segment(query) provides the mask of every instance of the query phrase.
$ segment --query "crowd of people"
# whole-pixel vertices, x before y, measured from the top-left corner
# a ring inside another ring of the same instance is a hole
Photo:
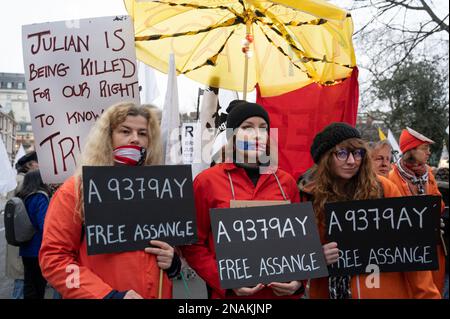
[[[441,241],[438,246],[439,269],[434,271],[385,272],[380,274],[380,284],[378,288],[365,287],[365,275],[351,276],[334,276],[306,281],[275,282],[226,290],[221,288],[209,213],[211,209],[237,207],[241,201],[277,201],[281,203],[312,202],[327,264],[336,263],[339,256],[339,242],[327,242],[325,234],[325,205],[331,202],[428,195],[443,195],[442,217],[448,219],[448,168],[439,168],[435,177],[428,163],[432,140],[407,127],[403,130],[400,137],[401,158],[395,164],[392,159],[392,147],[385,141],[367,143],[355,127],[342,123],[332,123],[316,135],[310,149],[314,164],[298,181],[281,169],[270,165],[270,159],[276,152],[271,152],[270,117],[263,107],[255,103],[238,100],[231,102],[226,124],[228,144],[224,148],[224,161],[214,163],[196,177],[193,184],[197,219],[198,241],[192,245],[173,247],[162,241],[152,241],[146,250],[88,256],[84,223],[82,166],[161,165],[162,155],[160,129],[156,111],[146,106],[122,103],[110,107],[98,119],[87,140],[78,169],[73,176],[55,190],[43,183],[38,168],[36,153],[29,154],[18,161],[18,186],[14,194],[24,200],[31,221],[37,230],[32,240],[19,248],[7,246],[7,275],[15,280],[13,298],[43,298],[47,281],[64,298],[129,299],[172,297],[172,281],[180,273],[183,257],[196,273],[205,281],[209,298],[331,299],[370,298],[393,299],[433,299],[448,298],[448,262],[446,256],[448,241],[447,223],[442,222]],[[76,268],[77,280],[68,284],[68,269]]]

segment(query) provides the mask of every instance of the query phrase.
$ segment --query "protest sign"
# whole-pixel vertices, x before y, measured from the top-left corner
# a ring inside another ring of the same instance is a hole
[[[134,44],[133,24],[129,16],[106,17],[68,21],[26,25],[22,29],[24,67],[30,112],[37,154],[44,183],[61,183],[73,174],[79,156],[91,127],[106,108],[118,102],[125,101],[139,104],[139,91]]]
[[[115,167],[83,167],[83,185],[85,220],[85,231],[89,255],[137,250],[147,248],[150,240],[161,240],[173,245],[193,244],[196,240],[196,220],[192,181],[192,174],[190,166],[182,165],[169,165],[171,166]]]
[[[181,132],[182,148],[182,155],[184,164],[194,164],[194,149],[197,145],[197,136],[200,132],[199,127],[201,126],[196,121],[191,123],[183,123]]]
[[[329,242],[337,242],[339,250],[339,258],[337,262],[329,267],[330,275],[346,275],[366,273],[378,268],[380,272],[393,272],[427,270],[438,270],[438,264],[436,246],[438,242],[439,234],[440,196],[411,196],[407,197],[330,203],[325,205],[326,217],[326,233]]]
[[[211,223],[215,244],[217,264],[222,288],[227,289],[254,286],[260,283],[267,284],[273,282],[288,282],[296,280],[324,277],[328,274],[311,203],[309,202],[282,205],[240,208],[214,209],[210,210]]]

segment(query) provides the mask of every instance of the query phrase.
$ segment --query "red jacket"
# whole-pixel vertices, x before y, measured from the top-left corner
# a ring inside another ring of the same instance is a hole
[[[212,289],[212,298],[239,298],[230,290],[225,291],[220,286],[220,281],[217,267],[214,243],[209,214],[210,208],[229,208],[232,197],[232,192],[227,172],[230,173],[235,191],[235,200],[280,200],[284,199],[277,182],[273,174],[262,174],[259,179],[256,188],[244,170],[230,163],[222,163],[204,171],[194,179],[194,192],[197,215],[198,243],[182,247],[183,255],[189,264],[197,273]],[[292,203],[299,202],[299,194],[295,180],[288,173],[277,169],[276,174],[279,179],[286,196]],[[245,298],[278,298],[271,289],[266,287],[255,295]],[[300,298],[300,294],[281,298]]]
[[[55,289],[62,294],[63,298],[102,299],[114,289],[119,291],[134,290],[144,298],[158,298],[159,269],[155,256],[141,251],[105,254],[88,256],[85,237],[82,238],[82,222],[75,209],[77,200],[75,180],[72,176],[61,186],[52,198],[46,217],[44,227],[44,235],[39,258],[42,274]],[[172,283],[164,272],[163,285],[163,298],[172,298]]]

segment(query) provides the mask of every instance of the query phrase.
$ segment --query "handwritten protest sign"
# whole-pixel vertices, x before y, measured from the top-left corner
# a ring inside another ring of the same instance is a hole
[[[25,77],[32,124],[35,140],[35,146],[39,159],[41,173],[45,183],[61,183],[73,173],[78,158],[91,127],[106,108],[120,101],[128,101],[139,103],[139,91],[134,44],[134,33],[131,19],[125,15],[121,17],[105,17],[80,20],[76,23],[67,21],[28,25],[23,26],[22,30]]]
[[[375,266],[382,272],[393,272],[427,270],[436,270],[438,266],[436,246],[438,242],[439,234],[440,196],[413,196],[407,197],[331,203],[325,205],[328,242],[337,242],[339,250],[339,260],[329,268],[330,275],[338,275],[359,274],[373,271]]]
[[[227,289],[257,285],[258,283],[285,282],[296,280],[324,277],[328,274],[311,203],[292,204],[271,206],[222,209],[212,209],[210,213],[212,229],[215,243],[217,264],[222,288]]]
[[[190,166],[184,165],[169,165],[171,166],[117,167],[83,167],[83,186],[85,217],[86,237],[89,255],[138,250],[149,246],[149,240],[161,240],[173,245],[193,244],[196,240],[196,220],[192,182],[192,174]]]

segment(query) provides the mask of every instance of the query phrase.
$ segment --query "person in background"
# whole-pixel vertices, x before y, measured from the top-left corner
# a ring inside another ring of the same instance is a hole
[[[398,188],[402,196],[433,195],[441,196],[434,176],[431,171],[431,168],[427,164],[431,154],[429,146],[435,142],[419,133],[411,128],[407,128],[402,131],[399,142],[400,149],[403,155],[398,162],[394,164],[393,169],[389,174],[389,178]],[[438,245],[437,249],[438,253],[439,269],[433,272],[433,279],[437,288],[443,294],[445,275],[445,243],[442,239]],[[445,205],[442,201],[442,206],[441,213],[444,212]]]
[[[369,157],[367,143],[362,139],[358,130],[345,123],[332,123],[317,134],[311,147],[311,155],[316,165],[316,169],[313,174],[314,178],[310,186],[306,185],[305,190],[314,197],[312,201],[323,246],[325,258],[328,265],[336,263],[339,257],[339,243],[326,241],[325,204],[332,202],[374,199],[402,196],[396,186],[386,178],[376,174],[372,168],[372,162]],[[434,284],[431,272],[422,272],[423,276],[410,276],[411,272],[384,272],[379,274],[379,288],[367,287],[367,275],[345,276],[333,276],[311,280],[309,294],[311,299],[399,299],[440,298],[439,292]]]
[[[82,166],[129,166],[156,165],[161,163],[162,153],[159,125],[154,113],[146,107],[137,106],[132,103],[119,103],[108,108],[97,121],[90,133],[82,154],[81,164],[74,175],[65,182],[56,192],[49,207],[44,229],[44,237],[39,258],[44,277],[57,289],[64,299],[148,299],[159,298],[160,269],[164,270],[162,284],[162,298],[172,298],[172,279],[178,275],[181,267],[181,262],[173,247],[164,242],[154,240],[149,243],[154,246],[144,250],[96,255],[88,255],[84,223]],[[77,269],[78,285],[68,286],[66,282],[69,269]]]
[[[14,285],[12,293],[12,299],[24,299],[24,272],[22,259],[19,255],[19,247],[10,245],[5,241],[6,245],[5,270],[5,276],[14,280]],[[15,167],[17,171],[16,179],[17,183],[16,189],[7,194],[7,200],[15,196],[22,186],[25,174],[30,171],[35,170],[39,168],[38,160],[36,152],[32,151],[21,157],[17,162]]]
[[[314,165],[303,173],[298,179],[297,184],[299,191],[300,195],[300,199],[302,202],[307,201],[312,201],[312,194],[308,192],[307,187],[306,189],[307,185],[311,191],[311,183],[313,182],[314,178],[313,173],[314,175],[315,170],[317,169],[315,165]]]
[[[442,195],[443,200],[445,204],[445,208],[443,218],[442,230],[445,243],[445,247],[449,247],[449,167],[439,167],[437,171],[435,176],[436,180],[439,190]],[[447,252],[447,256],[445,264],[445,280],[443,296],[444,299],[449,299],[449,269],[448,250]]]
[[[272,167],[264,160],[265,156],[271,157],[269,132],[270,120],[267,112],[259,104],[238,100],[230,102],[230,112],[227,118],[227,129],[226,133],[228,142],[225,162],[219,163],[197,175],[194,181],[194,193],[197,215],[198,242],[192,245],[182,247],[182,253],[192,269],[206,282],[209,297],[213,299],[240,299],[244,298],[273,299],[298,299],[303,297],[306,282],[294,280],[286,283],[274,282],[267,285],[259,284],[254,287],[244,287],[226,290],[221,288],[219,272],[217,266],[213,235],[211,227],[209,214],[211,208],[229,208],[235,203],[246,200],[265,201],[299,202],[299,195],[294,178],[277,167]]]
[[[387,178],[392,168],[392,148],[390,144],[387,140],[376,142],[372,142],[368,143],[368,147],[370,151],[370,156],[372,160],[372,165],[375,172],[377,174]]]
[[[38,257],[42,241],[45,216],[47,211],[51,191],[49,187],[43,183],[39,170],[32,170],[25,175],[22,186],[16,196],[22,199],[24,203],[31,222],[36,231],[31,240],[25,244],[20,246],[19,253],[22,258],[24,269],[24,299],[44,299],[46,285],[46,281],[43,277],[39,264]]]

